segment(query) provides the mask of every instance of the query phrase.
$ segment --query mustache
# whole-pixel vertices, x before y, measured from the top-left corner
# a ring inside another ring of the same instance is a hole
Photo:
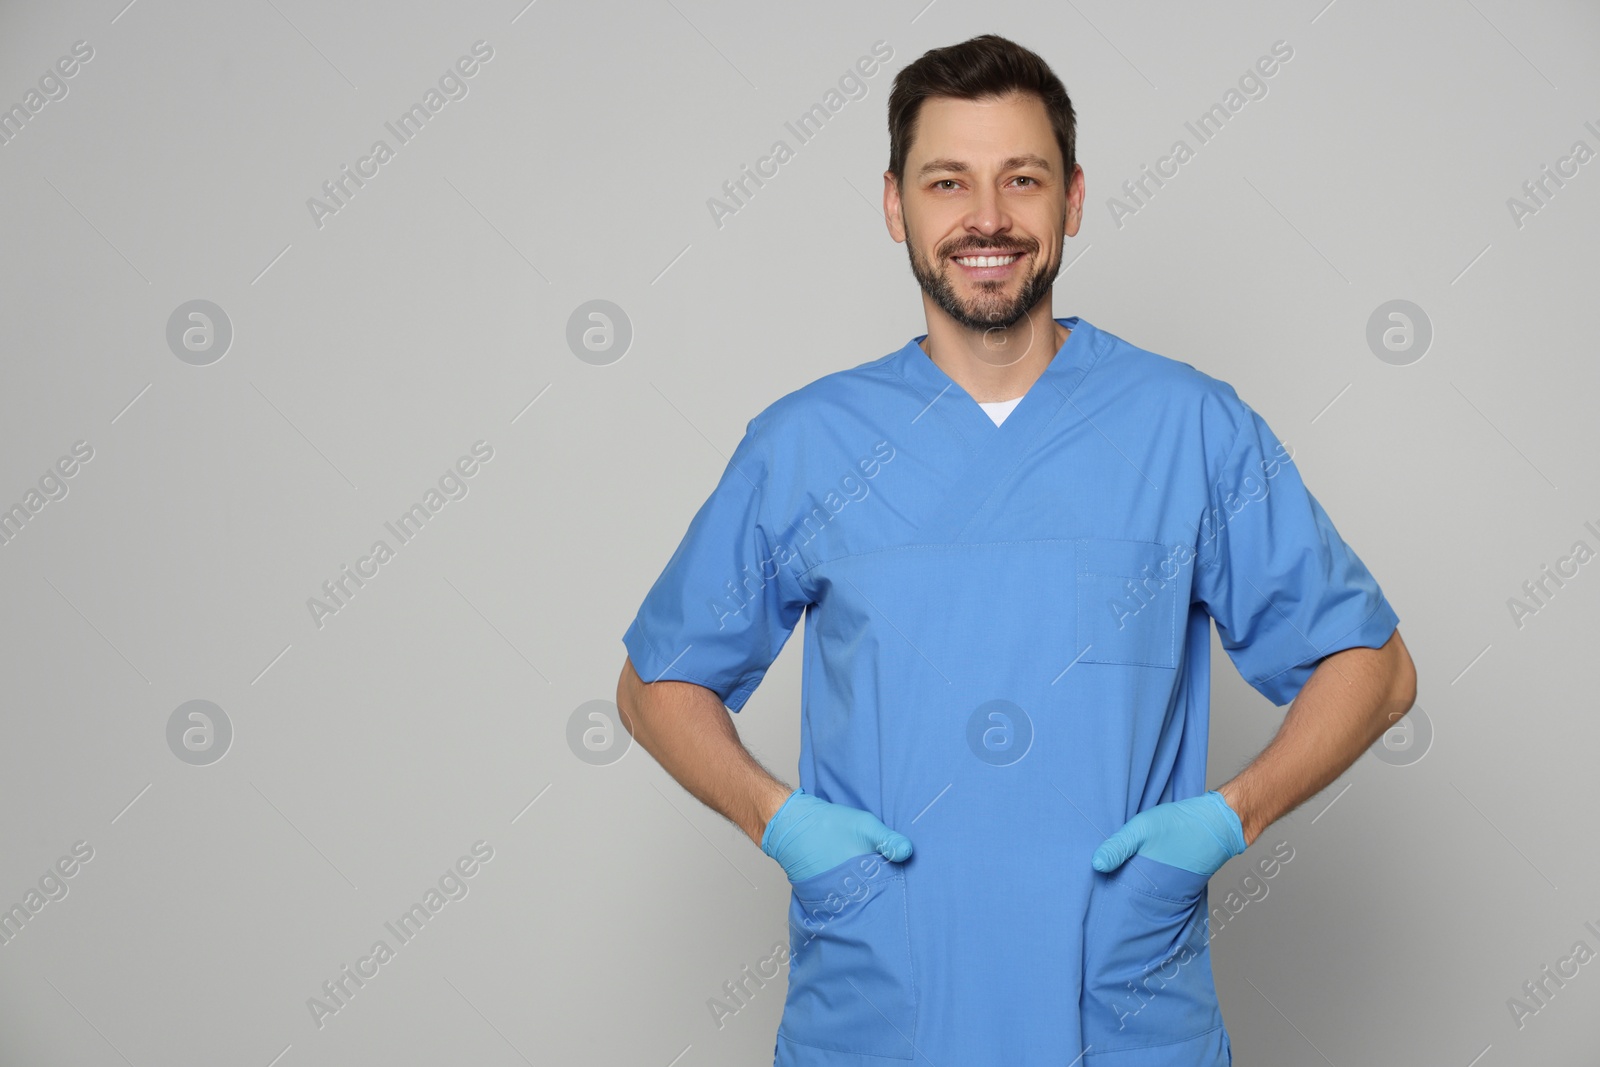
[[[982,251],[989,255],[1032,254],[1036,249],[1032,247],[1002,246],[999,251],[985,251],[993,248],[993,245],[969,244],[958,248],[952,249],[944,253],[948,257],[975,254]]]

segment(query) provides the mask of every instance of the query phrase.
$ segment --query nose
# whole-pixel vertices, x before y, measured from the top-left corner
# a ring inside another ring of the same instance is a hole
[[[965,224],[969,231],[991,236],[1009,229],[1010,219],[999,191],[989,183],[980,183],[975,186]]]

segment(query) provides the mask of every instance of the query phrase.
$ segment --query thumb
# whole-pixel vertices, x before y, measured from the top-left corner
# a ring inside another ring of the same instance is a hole
[[[1119,867],[1143,845],[1145,837],[1137,825],[1137,817],[1130,821],[1098,847],[1092,857],[1092,865],[1098,872],[1107,873]]]
[[[913,848],[912,843],[907,836],[891,829],[872,816],[872,821],[868,835],[869,847],[891,861],[897,862],[905,860],[912,854]]]
[[[912,843],[909,838],[898,832],[889,830],[879,841],[875,849],[887,859],[895,862],[899,862],[909,858],[913,850]]]

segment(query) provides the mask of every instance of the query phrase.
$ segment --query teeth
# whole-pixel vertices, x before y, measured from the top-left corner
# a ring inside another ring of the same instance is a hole
[[[956,257],[956,261],[963,265],[971,267],[989,267],[1009,264],[1018,258],[1018,253],[1002,256],[986,256]]]

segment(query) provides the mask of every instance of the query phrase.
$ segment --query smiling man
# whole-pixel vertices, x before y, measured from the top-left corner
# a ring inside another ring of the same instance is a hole
[[[1066,241],[1079,233],[1086,180],[1075,158],[1075,112],[1061,83],[1037,54],[989,34],[927,53],[898,74],[890,100],[884,215],[922,290],[928,330],[887,355],[819,378],[759,413],[629,626],[617,701],[629,732],[690,792],[743,828],[791,882],[789,986],[774,1053],[777,1065],[1021,1067],[1209,1067],[1233,1062],[1207,954],[1207,880],[1277,819],[1331,783],[1413,704],[1416,677],[1386,596],[1303,482],[1288,450],[1229,384],[1050,307]],[[1291,706],[1273,742],[1232,779],[1207,790],[1211,622],[1237,670],[1264,697]],[[804,615],[799,788],[771,776],[741,744],[732,722]]]

